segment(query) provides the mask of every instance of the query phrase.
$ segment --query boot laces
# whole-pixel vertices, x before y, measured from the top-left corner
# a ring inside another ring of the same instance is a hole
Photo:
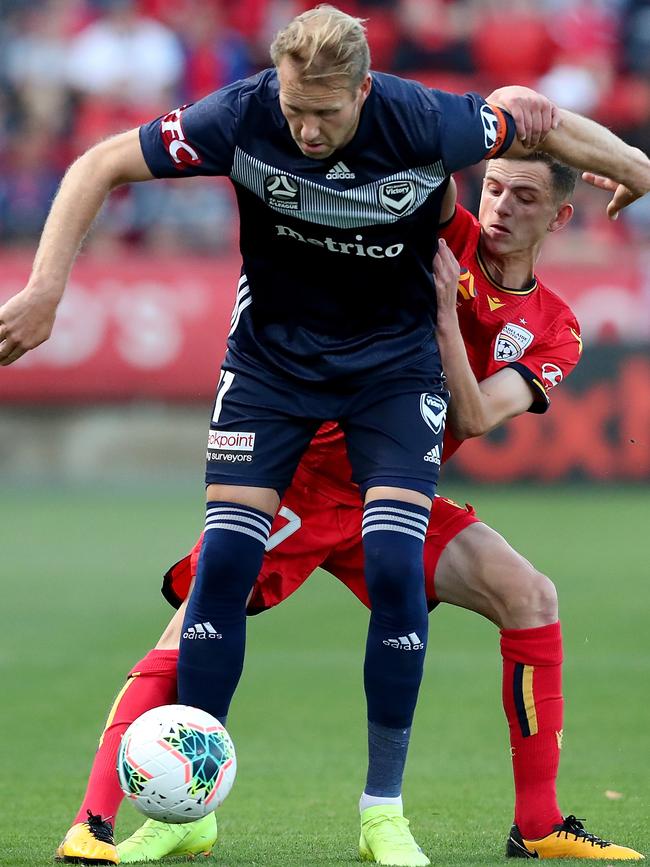
[[[582,820],[577,819],[575,815],[569,815],[564,820],[561,826],[556,826],[557,836],[564,834],[567,839],[569,834],[575,836],[576,840],[580,839],[584,842],[603,848],[610,846],[612,843],[586,831],[583,824]]]
[[[110,821],[102,819],[101,815],[96,815],[87,809],[88,818],[85,823],[93,837],[99,841],[109,844],[114,845],[113,828]]]
[[[367,831],[372,831],[381,842],[388,844],[395,848],[403,848],[412,852],[413,847],[419,848],[409,829],[409,820],[402,816],[396,815],[386,815],[380,814],[375,817],[366,823],[365,827]]]

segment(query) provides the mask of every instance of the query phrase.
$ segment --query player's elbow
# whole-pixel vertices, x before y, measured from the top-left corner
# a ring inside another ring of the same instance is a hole
[[[100,186],[109,191],[123,184],[141,180],[147,180],[152,177],[144,161],[141,150],[137,130],[131,130],[103,140],[92,146],[74,162],[69,171],[89,178],[94,186]]]
[[[461,417],[452,419],[451,426],[452,433],[457,440],[461,441],[482,436],[492,428],[485,416],[481,413],[462,415]]]

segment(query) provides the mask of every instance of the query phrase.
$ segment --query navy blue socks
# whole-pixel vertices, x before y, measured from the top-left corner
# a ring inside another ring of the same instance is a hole
[[[246,601],[259,573],[272,522],[272,516],[251,507],[223,502],[208,502],[204,537],[195,581],[186,612],[181,636],[178,669],[178,702],[206,710],[224,722],[243,667],[245,644]]]
[[[366,649],[364,680],[367,701],[369,728],[369,768],[365,794],[381,797],[393,798],[400,795],[410,731],[422,675],[428,631],[428,614],[424,582],[423,549],[429,517],[428,508],[393,500],[376,500],[368,503],[364,510],[363,533],[366,579],[372,607]]]

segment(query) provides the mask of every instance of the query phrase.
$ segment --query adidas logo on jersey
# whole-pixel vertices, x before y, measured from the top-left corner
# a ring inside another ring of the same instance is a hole
[[[414,632],[405,636],[401,636],[396,639],[385,639],[382,643],[386,646],[405,651],[420,650],[424,648],[424,645],[417,634]]]
[[[440,449],[438,445],[436,445],[428,452],[424,456],[424,461],[430,462],[439,465],[441,464]]]
[[[353,179],[357,176],[341,161],[339,161],[326,173],[326,179],[331,180],[336,180]]]
[[[202,622],[189,627],[183,634],[182,637],[186,639],[193,640],[198,639],[202,640],[209,639],[221,639],[223,635],[215,630],[210,622]]]

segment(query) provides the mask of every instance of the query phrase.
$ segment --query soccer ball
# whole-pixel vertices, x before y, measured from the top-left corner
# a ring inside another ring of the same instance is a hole
[[[123,735],[118,753],[117,770],[121,788],[137,809],[150,818],[169,823],[187,823],[203,817],[218,807],[228,795],[236,776],[236,756],[231,738],[218,720],[205,711],[185,705],[166,705],[149,710],[133,722]]]

